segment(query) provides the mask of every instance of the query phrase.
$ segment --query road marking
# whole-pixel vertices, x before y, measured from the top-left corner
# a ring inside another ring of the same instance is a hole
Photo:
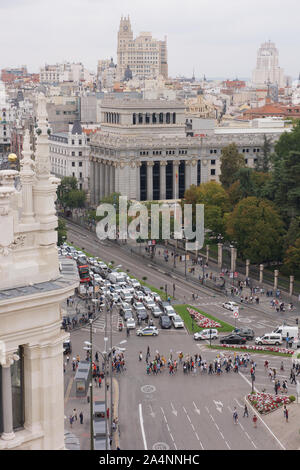
[[[166,423],[166,425],[172,440],[175,448],[177,451],[177,447],[174,440],[172,433],[170,432],[170,428],[167,421],[164,411],[162,407],[160,407],[164,417],[164,419]]]
[[[183,409],[185,412],[188,419],[193,430],[195,435],[196,435],[197,439],[199,442],[202,449],[203,451],[204,449],[204,448],[199,438],[198,434],[197,434],[193,425],[185,407],[183,407]]]
[[[200,408],[199,410],[194,402],[193,403],[194,407],[194,411],[199,415],[200,415]]]
[[[239,407],[244,408],[244,406],[240,404],[238,400],[235,398],[234,399],[238,405]]]
[[[174,407],[173,403],[171,401],[170,405],[171,403],[172,413],[177,417],[178,412],[177,411]]]
[[[144,449],[147,450],[147,444],[145,434],[143,421],[142,410],[142,406],[143,405],[139,404],[139,415],[141,428],[143,441],[144,445]]]
[[[65,406],[67,402],[68,401],[72,386],[74,379],[74,377],[72,377],[69,382],[67,388],[64,400]]]
[[[149,403],[150,411],[151,409],[150,416],[152,416],[152,418],[155,418],[155,413],[154,413],[151,405]]]

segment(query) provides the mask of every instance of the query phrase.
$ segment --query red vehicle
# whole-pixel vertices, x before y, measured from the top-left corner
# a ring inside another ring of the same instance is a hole
[[[80,278],[80,283],[90,282],[90,276],[89,269],[88,265],[79,265],[78,268],[78,270]]]

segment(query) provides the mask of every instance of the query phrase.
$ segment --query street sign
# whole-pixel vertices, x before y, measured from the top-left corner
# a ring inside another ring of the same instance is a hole
[[[239,311],[238,310],[234,310],[233,315],[236,319],[237,318],[239,317]]]

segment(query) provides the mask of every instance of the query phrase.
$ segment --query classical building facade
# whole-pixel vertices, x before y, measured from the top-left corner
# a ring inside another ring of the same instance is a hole
[[[167,41],[166,39],[159,41],[153,38],[152,37],[151,33],[147,32],[140,33],[138,37],[134,39],[129,16],[127,17],[121,17],[118,35],[117,58],[118,79],[123,80],[125,76],[125,72],[128,66],[132,73],[133,77],[146,78],[156,78],[160,75],[167,79],[168,75]]]
[[[51,169],[51,173],[60,178],[67,176],[75,176],[78,182],[78,189],[88,191],[89,187],[89,169],[90,171],[89,158],[90,148],[88,143],[89,138],[82,129],[81,125],[79,121],[75,121],[73,125],[69,125],[69,132],[56,133],[49,135],[49,146]]]
[[[0,170],[0,437],[0,450],[6,449],[27,450],[64,449],[64,392],[63,369],[63,342],[69,335],[61,331],[62,312],[59,304],[74,292],[74,288],[78,286],[78,274],[75,266],[67,261],[59,264],[56,242],[57,238],[56,228],[57,220],[54,202],[56,197],[56,191],[59,180],[50,175],[48,129],[45,97],[40,95],[38,105],[38,130],[35,159],[32,159],[29,132],[25,133],[20,173],[13,170]],[[16,189],[15,180],[20,177],[20,189]]]
[[[234,129],[218,128],[201,137],[187,137],[185,131],[185,106],[183,101],[176,102],[157,100],[109,100],[102,103],[102,120],[101,131],[97,131],[91,138],[91,156],[90,181],[91,203],[95,205],[104,197],[114,192],[118,192],[134,200],[166,200],[182,198],[186,189],[193,184],[197,185],[212,180],[218,181],[220,174],[220,158],[222,148],[235,141],[240,152],[244,155],[246,164],[252,167],[261,151],[265,133],[273,146],[285,128],[249,129]]]
[[[258,51],[256,68],[253,72],[252,79],[253,84],[258,85],[269,83],[276,84],[280,87],[285,87],[285,80],[284,73],[283,69],[279,67],[279,54],[277,49],[274,43],[269,40],[261,45]]]

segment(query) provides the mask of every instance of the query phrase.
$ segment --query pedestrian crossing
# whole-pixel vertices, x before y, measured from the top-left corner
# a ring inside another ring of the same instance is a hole
[[[105,316],[103,315],[96,319],[93,323],[93,331],[96,332],[104,332],[105,330]],[[112,327],[113,331],[118,331],[119,319],[120,318],[118,314],[113,314],[112,319]],[[107,318],[108,323],[107,324],[107,330],[110,331],[110,320],[111,319]],[[81,329],[84,331],[89,331],[89,326],[86,326]]]

